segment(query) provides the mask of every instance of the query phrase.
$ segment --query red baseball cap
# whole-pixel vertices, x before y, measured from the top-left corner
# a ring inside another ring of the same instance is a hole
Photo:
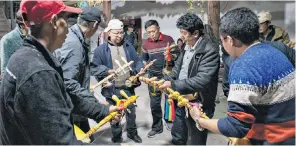
[[[23,18],[25,23],[28,27],[32,25],[39,24],[47,20],[50,20],[54,14],[55,15],[56,15],[63,11],[65,12],[74,13],[78,13],[78,14],[82,13],[82,10],[79,8],[70,7],[64,4],[65,3],[61,0],[22,0],[20,5],[20,9],[22,13]]]

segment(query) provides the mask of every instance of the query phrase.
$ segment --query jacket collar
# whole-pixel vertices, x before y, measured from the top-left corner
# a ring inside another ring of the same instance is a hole
[[[84,41],[84,34],[83,34],[81,29],[78,24],[73,25],[70,29],[70,31],[71,29],[73,33],[78,37],[82,44]]]
[[[194,48],[196,52],[196,54],[201,54],[205,53],[205,47],[206,49],[205,45],[206,45],[208,41],[211,41],[207,35],[203,35],[201,39],[197,45],[195,45],[195,48]]]
[[[53,56],[51,52],[44,47],[36,38],[31,35],[30,35],[24,39],[24,46],[38,50],[42,55],[51,67],[52,67],[57,71],[58,71],[61,76],[63,77],[63,74],[61,69],[61,65],[59,61]]]

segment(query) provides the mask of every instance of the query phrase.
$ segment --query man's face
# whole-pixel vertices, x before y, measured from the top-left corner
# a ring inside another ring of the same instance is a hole
[[[68,30],[68,26],[67,22],[69,13],[67,13],[61,12],[58,16],[55,23],[56,31],[55,29],[54,34],[57,36],[53,38],[52,38],[55,45],[54,46],[55,49],[62,47],[63,44],[67,36]]]
[[[91,38],[97,31],[99,26],[99,22],[95,21],[96,22],[90,22],[88,27],[85,33],[85,37],[87,38]]]
[[[135,31],[134,30],[132,27],[128,27],[128,31],[131,32]]]
[[[146,29],[146,33],[147,32],[149,39],[150,37],[153,41],[157,41],[159,38],[160,30],[159,32],[159,27],[154,25],[151,26]]]
[[[183,42],[182,41],[178,41],[177,44],[179,48],[181,48],[183,44]]]
[[[235,48],[233,46],[233,39],[229,36],[224,36],[220,35],[220,38],[223,46],[227,53],[231,56],[235,58],[237,57],[236,55]]]
[[[268,22],[262,22],[264,23],[260,23],[259,31],[260,33],[264,33],[267,32],[269,24]]]
[[[112,43],[118,44],[122,42],[124,34],[124,30],[122,29],[113,29],[115,30],[110,30],[108,33],[109,36]]]
[[[183,41],[184,39],[184,43],[188,44],[186,45],[191,45],[193,44],[189,44],[192,42],[194,42],[192,41],[196,39],[193,34],[192,36],[189,31],[188,33],[188,31],[184,29],[180,29],[180,35],[182,36],[180,36]]]

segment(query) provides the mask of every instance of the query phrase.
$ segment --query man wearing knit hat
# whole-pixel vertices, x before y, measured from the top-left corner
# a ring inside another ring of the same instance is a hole
[[[125,82],[129,76],[140,72],[144,65],[141,59],[138,57],[134,47],[129,41],[124,40],[124,35],[123,24],[120,20],[116,19],[111,19],[104,31],[108,33],[108,42],[105,43],[96,48],[94,54],[93,59],[91,63],[91,67],[92,75],[95,76],[98,81],[113,73],[115,69],[119,68],[118,64],[114,61],[118,60],[121,64],[125,64],[121,57],[126,58],[127,62],[134,61],[134,62],[131,66],[132,71],[126,70],[121,72],[115,80],[112,85],[102,88],[101,93],[106,99],[109,103],[115,105],[115,103],[112,99],[113,94],[117,96],[122,99],[122,97],[119,92],[123,90],[129,95],[127,96],[135,95],[134,88],[136,87],[126,87]],[[127,137],[131,139],[137,143],[143,142],[137,132],[135,108],[135,105],[131,105],[127,108],[129,112],[126,112],[126,123]],[[122,136],[122,127],[119,122],[115,124],[111,124],[111,131],[113,136],[112,141],[114,143],[120,143],[123,141]],[[140,85],[140,82],[137,83]]]
[[[118,110],[118,108],[113,106],[106,106],[80,97],[68,92],[64,84],[62,68],[57,60],[53,57],[52,52],[61,47],[64,42],[68,32],[67,19],[69,13],[81,13],[81,9],[66,6],[62,0],[49,1],[37,0],[22,0],[20,6],[25,25],[31,29],[31,35],[24,39],[23,45],[9,59],[0,89],[0,145],[55,145],[78,145],[83,143],[77,140],[74,134],[73,118],[72,115],[73,113],[87,116],[98,121],[102,119],[111,112]],[[115,119],[118,121],[120,120],[120,115],[117,115]]]
[[[85,7],[82,11],[78,18],[77,24],[74,25],[68,29],[69,32],[65,41],[62,47],[58,49],[54,52],[54,56],[60,61],[63,71],[64,78],[65,84],[67,87],[68,92],[77,96],[81,98],[86,98],[91,100],[94,102],[98,102],[94,95],[89,91],[90,79],[90,59],[89,52],[91,51],[90,44],[90,38],[94,35],[98,28],[101,21],[101,15],[100,10],[96,7]],[[87,118],[75,115],[74,120],[75,125],[81,128],[82,131],[86,132],[90,130],[90,127]],[[92,136],[90,140],[95,140]]]
[[[258,17],[260,25],[259,31],[260,33],[260,38],[264,40],[271,41],[279,41],[285,44],[288,44],[290,41],[288,33],[282,28],[272,25],[271,24],[272,17],[270,13],[268,12],[260,12],[258,15]]]

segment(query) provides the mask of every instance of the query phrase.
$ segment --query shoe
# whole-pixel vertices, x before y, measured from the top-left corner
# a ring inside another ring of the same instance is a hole
[[[127,137],[134,141],[134,142],[138,143],[142,143],[142,139],[141,138],[138,134],[134,135],[127,134]]]
[[[113,138],[110,140],[114,143],[122,143],[123,139],[124,138],[117,139],[119,138]]]
[[[156,134],[159,134],[163,132],[163,130],[159,131],[155,131],[151,130],[148,134],[148,138],[151,138],[155,137]]]
[[[172,131],[171,130],[173,126],[173,123],[171,122],[167,122],[166,121],[165,126],[168,131]]]

